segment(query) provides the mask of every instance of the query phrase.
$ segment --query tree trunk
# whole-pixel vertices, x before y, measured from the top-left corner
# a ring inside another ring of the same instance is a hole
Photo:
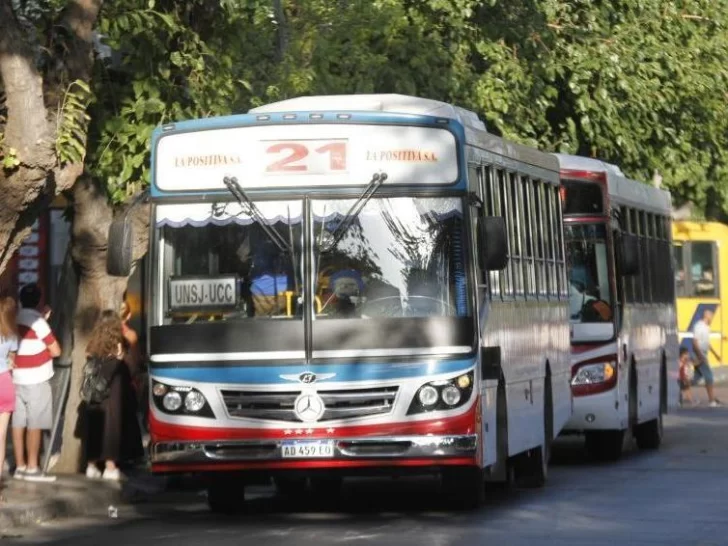
[[[53,74],[41,74],[36,65],[37,52],[30,43],[25,32],[14,13],[12,0],[0,0],[0,78],[5,95],[7,120],[0,129],[4,134],[3,154],[14,150],[19,163],[14,169],[0,169],[0,193],[2,200],[0,211],[0,274],[4,270],[13,254],[27,234],[38,215],[58,193],[70,188],[83,170],[83,162],[59,165],[55,147],[57,125],[55,120],[57,99],[61,96],[69,82],[78,79],[88,81],[93,63],[93,31],[101,6],[101,0],[71,0],[58,24],[68,29],[70,38],[65,44],[66,56],[54,63]]]
[[[106,272],[107,234],[113,215],[106,192],[98,184],[84,177],[78,180],[73,191],[73,207],[74,211],[71,250],[79,279],[78,296],[74,321],[74,345],[73,349],[70,388],[64,416],[63,442],[60,459],[53,470],[74,473],[80,470],[83,460],[81,439],[83,432],[77,428],[80,403],[80,387],[86,347],[92,330],[101,311],[109,309],[117,311],[128,279],[109,277]]]

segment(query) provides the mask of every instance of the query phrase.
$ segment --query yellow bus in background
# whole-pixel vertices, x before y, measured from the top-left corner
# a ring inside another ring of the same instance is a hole
[[[692,355],[692,331],[697,321],[701,319],[705,309],[712,309],[715,313],[711,328],[711,345],[721,357],[719,362],[712,354],[708,356],[710,364],[714,367],[725,363],[728,358],[728,312],[723,302],[728,286],[728,225],[716,222],[675,221],[673,225],[673,235],[675,266],[678,324],[681,346],[686,346]]]

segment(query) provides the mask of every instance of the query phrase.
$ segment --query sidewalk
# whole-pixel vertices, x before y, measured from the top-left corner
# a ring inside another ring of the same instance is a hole
[[[166,480],[138,471],[128,476],[125,482],[112,482],[100,480],[90,480],[81,475],[62,475],[53,483],[32,483],[8,478],[5,488],[0,493],[4,501],[0,505],[0,531],[25,527],[39,522],[53,519],[91,515],[109,515],[110,507],[144,502],[164,492],[167,484]]]

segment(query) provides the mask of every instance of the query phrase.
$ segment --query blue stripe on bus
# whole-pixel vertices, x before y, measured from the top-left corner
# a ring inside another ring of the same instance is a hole
[[[709,310],[715,313],[717,312],[718,304],[712,303],[699,303],[696,307],[685,333],[692,333],[695,326],[699,320],[701,320],[705,311]],[[695,356],[693,350],[692,337],[684,337],[681,341],[681,348],[686,348],[693,359]]]
[[[309,372],[319,375],[328,373],[337,374],[328,380],[339,382],[403,379],[459,372],[472,368],[476,362],[472,358],[434,362],[424,362],[401,364],[387,363],[323,365],[267,366],[156,368],[150,366],[150,374],[157,379],[167,378],[185,381],[211,383],[280,384],[296,384],[279,376]]]

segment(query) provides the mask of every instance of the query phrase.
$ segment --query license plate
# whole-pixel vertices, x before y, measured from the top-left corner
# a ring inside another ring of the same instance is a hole
[[[282,443],[282,458],[330,458],[334,456],[334,443],[331,441],[291,441]]]

